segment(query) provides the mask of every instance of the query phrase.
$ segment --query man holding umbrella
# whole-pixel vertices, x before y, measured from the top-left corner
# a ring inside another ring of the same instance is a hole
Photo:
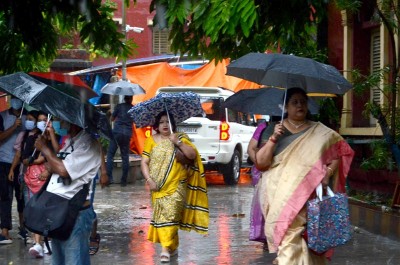
[[[71,123],[63,122],[61,126],[68,130],[69,137],[56,155],[47,145],[44,137],[40,137],[35,141],[35,146],[45,157],[47,161],[47,168],[52,174],[46,190],[62,197],[70,199],[83,188],[84,185],[91,183],[99,170],[101,163],[101,147],[98,141],[83,129],[76,125]],[[67,240],[52,239],[51,246],[53,252],[52,259],[52,264],[90,264],[89,245],[89,237],[95,216],[94,212],[90,207],[90,196],[88,193],[86,200],[83,204],[78,216],[71,234]]]
[[[113,158],[119,146],[121,154],[122,162],[122,167],[121,186],[126,186],[129,169],[129,151],[130,141],[132,134],[132,128],[133,122],[128,113],[132,106],[132,96],[127,94],[124,98],[124,103],[117,104],[112,114],[111,119],[114,123],[113,134],[114,140],[111,140],[107,153],[107,174],[109,177],[109,183],[111,184],[114,182],[112,173],[113,169]]]
[[[19,184],[17,178],[12,184],[8,180],[8,173],[11,167],[11,166],[15,152],[13,148],[16,138],[19,132],[24,129],[23,123],[26,117],[22,115],[23,105],[22,101],[16,98],[11,98],[11,108],[0,113],[0,209],[1,225],[0,244],[8,244],[13,243],[8,233],[12,228],[12,221],[11,212],[12,206],[13,184],[16,192],[16,199],[20,198],[19,194]],[[23,200],[18,201],[18,211],[22,217],[23,205]],[[18,175],[17,171],[14,175]],[[22,223],[22,218],[19,222]]]

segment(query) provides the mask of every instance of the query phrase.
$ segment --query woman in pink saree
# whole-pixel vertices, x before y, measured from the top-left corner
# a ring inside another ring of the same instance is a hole
[[[303,236],[306,225],[306,203],[313,195],[318,184],[329,185],[334,191],[345,192],[345,179],[350,167],[354,152],[342,137],[333,130],[318,122],[314,122],[307,119],[308,110],[307,105],[308,98],[304,90],[297,88],[292,88],[287,91],[285,107],[288,116],[279,123],[271,124],[262,136],[266,143],[256,154],[257,166],[260,170],[264,170],[261,180],[261,185],[259,193],[261,206],[265,220],[265,232],[270,252],[277,253],[275,264],[286,265],[307,265],[326,264],[327,256],[333,253],[329,251],[322,255],[316,255],[308,249],[307,244]]]

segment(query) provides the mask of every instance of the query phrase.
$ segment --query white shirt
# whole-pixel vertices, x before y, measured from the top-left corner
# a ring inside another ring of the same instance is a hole
[[[83,130],[72,139],[67,139],[63,148],[59,151],[59,155],[63,153],[69,153],[63,161],[63,163],[71,179],[71,183],[66,185],[61,180],[63,179],[57,174],[53,174],[47,187],[47,191],[57,194],[65,198],[69,199],[82,189],[83,185],[94,179],[101,165],[101,147],[97,140],[90,138],[92,137]],[[88,194],[87,199],[90,198]],[[91,184],[89,188],[91,188]]]

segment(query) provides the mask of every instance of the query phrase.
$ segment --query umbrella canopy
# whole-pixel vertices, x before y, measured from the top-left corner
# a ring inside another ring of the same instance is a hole
[[[59,88],[50,86],[37,80],[31,76],[21,72],[16,73],[0,77],[0,89],[5,92],[10,94],[20,99],[26,104],[34,108],[42,111],[79,126],[92,134],[99,133],[108,138],[112,137],[108,130],[111,128],[104,114],[96,110],[94,106],[85,103],[76,96],[73,96],[74,92],[67,89],[60,90]]]
[[[285,90],[276,88],[261,88],[259,89],[248,89],[242,90],[238,92],[227,98],[224,103],[224,107],[239,111],[244,113],[259,114],[274,116],[281,116],[282,114],[284,98],[285,94]],[[319,106],[317,102],[310,98],[309,97],[308,104],[308,109],[311,114],[317,114],[319,111]]]
[[[122,80],[118,80],[120,81],[109,83],[108,83],[101,89],[101,93],[113,95],[121,95],[130,96],[142,94],[145,94],[145,91],[140,85],[132,83],[128,81]]]
[[[80,98],[84,101],[94,97],[100,96],[93,90],[77,76],[67,75],[61,73],[51,72],[30,72],[29,75],[33,77],[39,81],[50,86],[58,89],[67,93],[73,93],[72,95]]]
[[[176,123],[181,122],[191,117],[199,115],[205,115],[200,102],[200,98],[198,94],[191,92],[181,92],[179,93],[161,93],[151,99],[137,104],[131,108],[128,112],[132,118],[134,122],[138,128],[149,126],[151,126],[155,123],[155,119],[157,115],[163,111],[168,111],[169,114],[173,116]]]
[[[352,86],[335,67],[326,64],[320,63],[312,59],[292,55],[276,54],[254,53],[250,53],[237,59],[227,66],[227,75],[238,77],[264,85],[284,88],[299,87],[307,91],[307,93],[320,93],[343,94],[352,88]]]

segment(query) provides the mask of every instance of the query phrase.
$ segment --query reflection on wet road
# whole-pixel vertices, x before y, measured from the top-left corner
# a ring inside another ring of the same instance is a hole
[[[240,183],[235,186],[224,186],[222,176],[215,173],[209,173],[206,177],[208,181],[210,214],[209,234],[205,236],[196,233],[180,231],[180,244],[178,256],[171,259],[171,264],[189,265],[228,264],[272,264],[275,255],[264,252],[261,243],[249,241],[248,237],[250,205],[253,194],[250,175],[242,173]],[[95,208],[99,221],[98,231],[101,235],[100,249],[98,253],[90,258],[93,265],[104,265],[161,264],[159,260],[160,246],[147,241],[147,231],[151,216],[150,193],[148,187],[141,179],[123,188],[116,184],[104,189],[97,188],[95,202]],[[352,241],[345,246],[338,247],[330,265],[400,264],[400,242],[394,241],[368,233],[361,229],[361,233],[355,233]],[[14,239],[13,244],[0,246],[0,265],[7,264],[50,264],[50,256],[40,260],[31,259],[27,252],[29,248],[24,246],[21,240],[17,240],[15,229],[10,232]],[[14,228],[18,227],[14,202],[13,215]]]

